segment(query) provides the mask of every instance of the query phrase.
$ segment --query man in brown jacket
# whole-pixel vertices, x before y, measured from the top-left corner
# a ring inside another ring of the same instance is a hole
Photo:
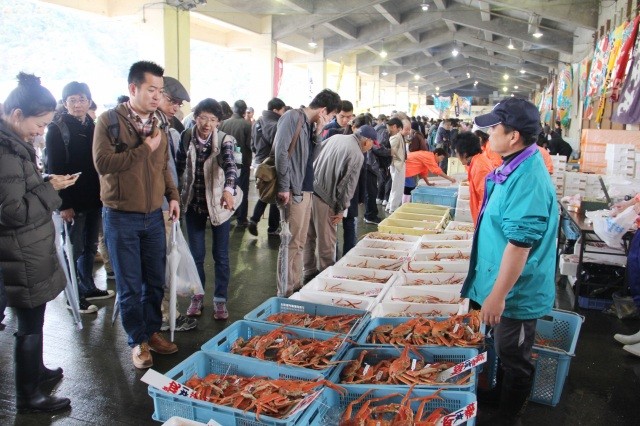
[[[154,364],[149,350],[162,354],[170,354],[179,350],[176,345],[165,340],[159,333],[162,321],[161,306],[165,281],[166,253],[166,241],[161,206],[165,196],[169,202],[169,213],[173,220],[179,220],[180,211],[178,202],[179,196],[167,165],[168,157],[167,129],[160,128],[154,113],[163,95],[163,68],[152,62],[143,61],[132,64],[128,77],[130,100],[104,113],[99,117],[94,135],[93,154],[95,165],[100,177],[104,232],[115,275],[122,323],[128,335],[128,342],[132,349],[133,364],[138,368],[149,368]]]

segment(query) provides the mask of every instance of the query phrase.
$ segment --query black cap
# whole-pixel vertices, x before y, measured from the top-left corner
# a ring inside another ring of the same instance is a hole
[[[474,120],[475,125],[481,128],[491,127],[500,124],[511,127],[526,135],[535,135],[539,134],[541,130],[540,123],[540,115],[536,106],[527,100],[513,97],[501,101],[493,108],[492,112],[476,117]]]

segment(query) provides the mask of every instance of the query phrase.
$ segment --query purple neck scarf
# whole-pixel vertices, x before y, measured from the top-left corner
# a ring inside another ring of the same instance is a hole
[[[515,169],[526,160],[538,151],[537,145],[534,143],[526,148],[506,165],[504,163],[492,172],[488,174],[486,178],[485,189],[482,206],[478,218],[478,228],[489,198],[489,190],[488,192],[486,183],[492,181],[496,184],[503,184]]]

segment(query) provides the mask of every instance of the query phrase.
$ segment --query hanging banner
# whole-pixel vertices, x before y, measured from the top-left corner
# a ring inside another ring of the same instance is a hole
[[[626,30],[630,27],[629,22],[625,22],[613,30],[610,37],[610,44],[611,48],[609,53],[609,57],[607,63],[604,82],[600,88],[599,94],[600,98],[598,104],[596,116],[596,122],[600,125],[604,113],[606,98],[605,94],[611,83],[611,76],[621,50],[623,43],[629,35],[630,31]]]
[[[439,116],[439,118],[444,118],[445,113],[446,111],[447,113],[451,106],[451,98],[447,96],[434,96],[434,107],[437,112],[438,112]]]
[[[409,116],[415,116],[418,108],[418,104],[412,103],[410,105],[410,111]]]
[[[621,51],[617,59],[611,78],[611,90],[612,88],[611,99],[615,102],[619,100],[620,92],[625,76],[629,71],[630,58],[636,42],[640,20],[640,14],[634,20],[632,25],[629,26],[631,30],[629,36],[624,43],[621,49]]]
[[[558,80],[558,86],[556,104],[557,111],[555,119],[560,121],[563,127],[568,127],[570,122],[571,100],[572,96],[573,76],[573,71],[571,65],[567,64],[559,71]]]
[[[630,71],[626,78],[620,94],[620,101],[617,108],[613,113],[612,121],[625,124],[633,124],[640,123],[640,49],[636,48],[633,57],[630,62]]]
[[[596,47],[589,75],[586,96],[584,100],[584,118],[591,120],[593,113],[593,106],[591,102],[593,97],[597,96],[601,87],[604,82],[606,71],[606,64],[608,60],[609,52],[609,33],[601,38]]]
[[[541,120],[546,123],[550,122],[552,118],[552,107],[554,87],[553,80],[546,88],[540,103],[539,107]]]
[[[283,59],[276,57],[274,60],[274,65],[273,88],[273,97],[278,97],[282,81],[283,71]]]
[[[580,99],[585,99],[587,92],[587,85],[588,81],[591,62],[591,57],[587,57],[581,61],[579,65],[579,74],[580,78],[579,85],[579,93]]]

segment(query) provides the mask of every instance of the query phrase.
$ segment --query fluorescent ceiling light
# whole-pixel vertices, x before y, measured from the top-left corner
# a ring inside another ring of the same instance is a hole
[[[379,54],[381,58],[386,58],[388,54],[385,50],[381,50]]]
[[[429,10],[429,6],[430,5],[426,4],[426,0],[423,0],[423,3],[421,5],[421,10],[425,12]]]
[[[506,72],[503,76],[504,81],[505,80],[508,80],[509,78],[509,76]]]
[[[543,34],[538,28],[532,35],[534,36],[532,37],[539,38],[543,36]]]
[[[519,72],[522,74],[525,74],[526,72],[527,71],[523,68],[521,68]]]
[[[308,46],[311,48],[316,48],[317,46],[317,44],[313,38],[308,42]]]
[[[514,47],[511,37],[509,40],[508,50],[509,49],[511,50],[515,49],[515,45]]]
[[[452,56],[456,57],[459,53],[459,51],[455,48],[454,48],[451,53],[452,53]]]

